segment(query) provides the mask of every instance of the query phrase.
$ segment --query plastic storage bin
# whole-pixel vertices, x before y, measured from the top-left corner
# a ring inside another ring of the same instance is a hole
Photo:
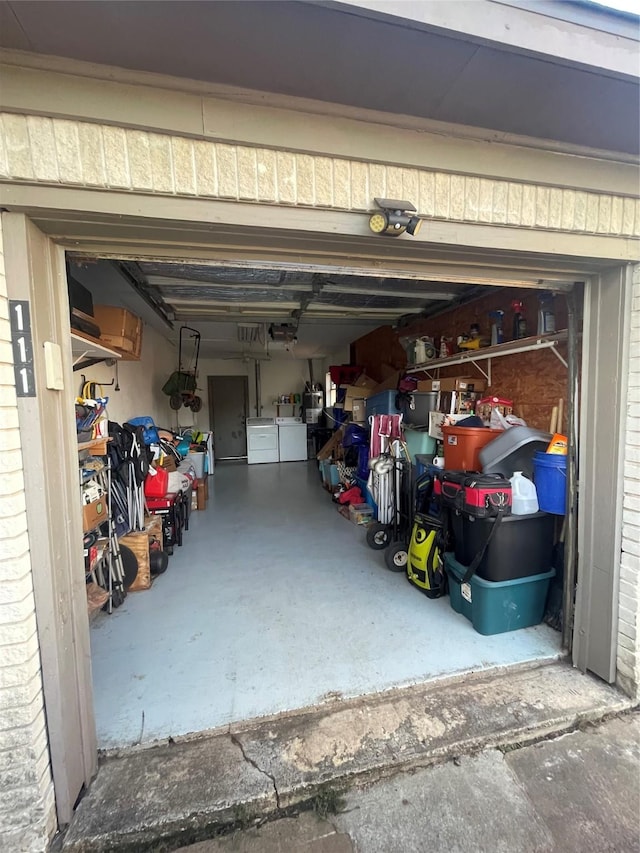
[[[369,504],[365,503],[363,504],[351,504],[349,507],[349,516],[352,523],[360,525],[365,524],[369,524],[373,519],[373,508]]]
[[[385,390],[366,398],[366,414],[367,420],[370,416],[389,414],[400,414],[400,410],[396,407],[396,400],[398,393],[396,390]]]
[[[435,410],[437,405],[438,392],[420,392],[417,391],[404,394],[400,397],[401,409],[405,423],[420,426],[428,426],[429,422],[429,413]]]
[[[558,515],[564,515],[566,511],[566,474],[567,456],[542,452],[536,452],[533,460],[534,470],[534,481],[541,510]]]
[[[479,456],[482,471],[486,473],[499,473],[510,479],[516,470],[523,472],[529,479],[533,479],[533,456],[538,451],[545,450],[551,439],[551,434],[524,426],[514,426],[499,433],[492,441],[481,448]]]
[[[537,574],[548,569],[552,560],[555,520],[553,516],[542,511],[531,515],[512,515],[504,516],[477,569],[478,576],[488,581],[499,582],[517,579]],[[452,513],[452,527],[455,543],[455,559],[463,565],[469,566],[488,538],[495,518],[471,519],[463,515]]]
[[[446,553],[444,563],[449,579],[450,604],[453,610],[463,615],[470,621],[477,632],[484,635],[491,635],[508,632],[536,625],[542,621],[550,581],[556,575],[554,570],[523,578],[500,582],[491,582],[474,575],[466,585],[461,583],[466,570],[454,557],[451,553]]]
[[[503,431],[486,428],[449,426],[442,426],[445,469],[463,471],[482,471],[479,453],[482,448],[498,436]]]
[[[404,431],[405,439],[411,460],[415,465],[416,455],[434,455],[436,448],[436,439],[430,436],[427,429],[420,429],[404,425]]]
[[[416,470],[415,474],[416,478],[429,471],[438,470],[432,465],[434,456],[433,454],[417,454],[413,459],[413,463],[415,466]]]

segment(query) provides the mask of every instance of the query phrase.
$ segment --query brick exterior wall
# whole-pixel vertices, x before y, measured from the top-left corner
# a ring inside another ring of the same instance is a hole
[[[364,212],[370,210],[373,197],[412,199],[425,218],[603,235],[640,236],[640,199],[522,183],[340,158],[221,143],[78,121],[5,113],[0,116],[0,177],[22,182],[90,187],[169,195],[203,197],[309,207],[331,208]]]
[[[0,849],[5,853],[37,853],[45,850],[56,826],[54,795],[49,756],[28,537],[17,404],[15,392],[2,238],[2,229],[0,223]]]
[[[640,264],[634,270],[632,300],[627,413],[624,460],[624,485],[622,547],[621,559],[617,665],[619,682],[624,689],[640,698]]]

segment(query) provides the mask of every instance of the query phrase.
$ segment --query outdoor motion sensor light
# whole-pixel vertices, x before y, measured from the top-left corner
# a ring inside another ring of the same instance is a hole
[[[373,214],[369,221],[369,226],[372,231],[377,234],[398,236],[406,231],[412,236],[417,234],[422,224],[422,220],[416,215],[409,215],[417,212],[415,206],[407,201],[400,200],[375,198],[376,203],[382,212]]]

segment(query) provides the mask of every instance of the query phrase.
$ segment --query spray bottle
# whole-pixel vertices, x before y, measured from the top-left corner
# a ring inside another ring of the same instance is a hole
[[[525,338],[527,335],[527,324],[526,319],[524,316],[524,307],[521,300],[513,300],[511,306],[514,312],[513,325],[513,339],[515,340]]]
[[[556,329],[553,301],[553,294],[549,293],[543,293],[539,295],[538,325],[537,334],[550,334],[555,333]]]
[[[492,321],[491,330],[491,346],[496,345],[504,342],[503,323],[504,311],[500,309],[496,309],[496,310],[489,312],[489,316]]]

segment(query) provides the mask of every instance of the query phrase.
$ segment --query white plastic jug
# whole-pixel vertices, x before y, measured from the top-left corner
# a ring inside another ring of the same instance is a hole
[[[536,489],[533,482],[523,475],[522,471],[516,471],[510,479],[512,490],[512,513],[515,515],[525,515],[535,513],[539,511],[539,507]]]

